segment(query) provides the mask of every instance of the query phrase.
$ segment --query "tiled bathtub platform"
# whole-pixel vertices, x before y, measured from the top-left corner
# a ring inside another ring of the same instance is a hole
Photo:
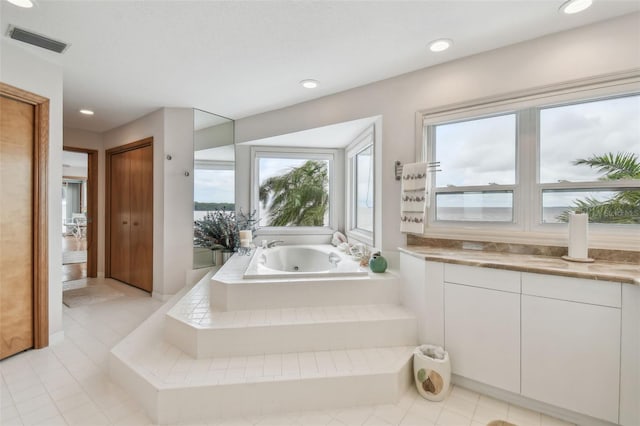
[[[364,291],[361,303],[340,304],[341,291],[331,294],[331,281],[327,282],[327,304],[305,305],[305,298],[280,297],[277,293],[262,306],[246,309],[218,310],[210,300],[211,281],[207,279],[178,295],[121,342],[111,351],[110,370],[112,378],[139,399],[152,419],[159,423],[206,421],[237,415],[273,414],[288,411],[312,410],[395,403],[410,386],[412,352],[416,344],[416,321],[414,316],[398,304],[398,277],[390,273],[360,281]],[[376,293],[376,285],[384,288],[375,297],[375,304],[366,295],[366,290]],[[298,286],[305,286],[309,282],[285,283],[295,295]]]

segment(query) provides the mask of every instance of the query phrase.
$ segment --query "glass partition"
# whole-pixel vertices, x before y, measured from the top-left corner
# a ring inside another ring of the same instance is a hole
[[[235,210],[235,161],[234,138],[234,121],[226,118],[200,110],[194,110],[194,265],[194,269],[216,266],[220,261],[222,254],[229,244],[224,235],[225,225],[225,218],[232,215]]]

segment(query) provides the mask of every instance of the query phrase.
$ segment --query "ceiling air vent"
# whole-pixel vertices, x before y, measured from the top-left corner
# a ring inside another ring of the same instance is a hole
[[[69,46],[67,43],[61,42],[14,26],[10,25],[8,31],[8,36],[13,39],[58,53],[64,52]]]

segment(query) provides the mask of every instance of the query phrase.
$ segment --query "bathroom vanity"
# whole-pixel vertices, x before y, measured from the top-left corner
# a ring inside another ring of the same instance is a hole
[[[420,342],[441,345],[449,352],[455,381],[463,386],[567,419],[579,424],[598,424],[598,420],[623,425],[640,425],[640,265],[600,262],[592,264],[573,264],[553,257],[411,246],[401,250],[400,267],[403,277],[403,302],[417,314]]]

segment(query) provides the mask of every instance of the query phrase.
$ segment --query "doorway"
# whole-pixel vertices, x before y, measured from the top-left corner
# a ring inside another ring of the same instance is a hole
[[[0,253],[0,360],[30,348],[40,348],[48,345],[49,326],[48,321],[48,209],[46,204],[49,119],[49,100],[45,98],[0,82],[0,184]]]
[[[62,194],[62,281],[65,283],[89,277],[97,277],[97,247],[98,223],[97,219],[98,151],[83,148],[63,147]],[[66,289],[64,283],[62,289]]]
[[[147,138],[142,140],[114,148],[106,151],[106,195],[105,276],[113,278],[151,293],[153,289],[153,138]]]

